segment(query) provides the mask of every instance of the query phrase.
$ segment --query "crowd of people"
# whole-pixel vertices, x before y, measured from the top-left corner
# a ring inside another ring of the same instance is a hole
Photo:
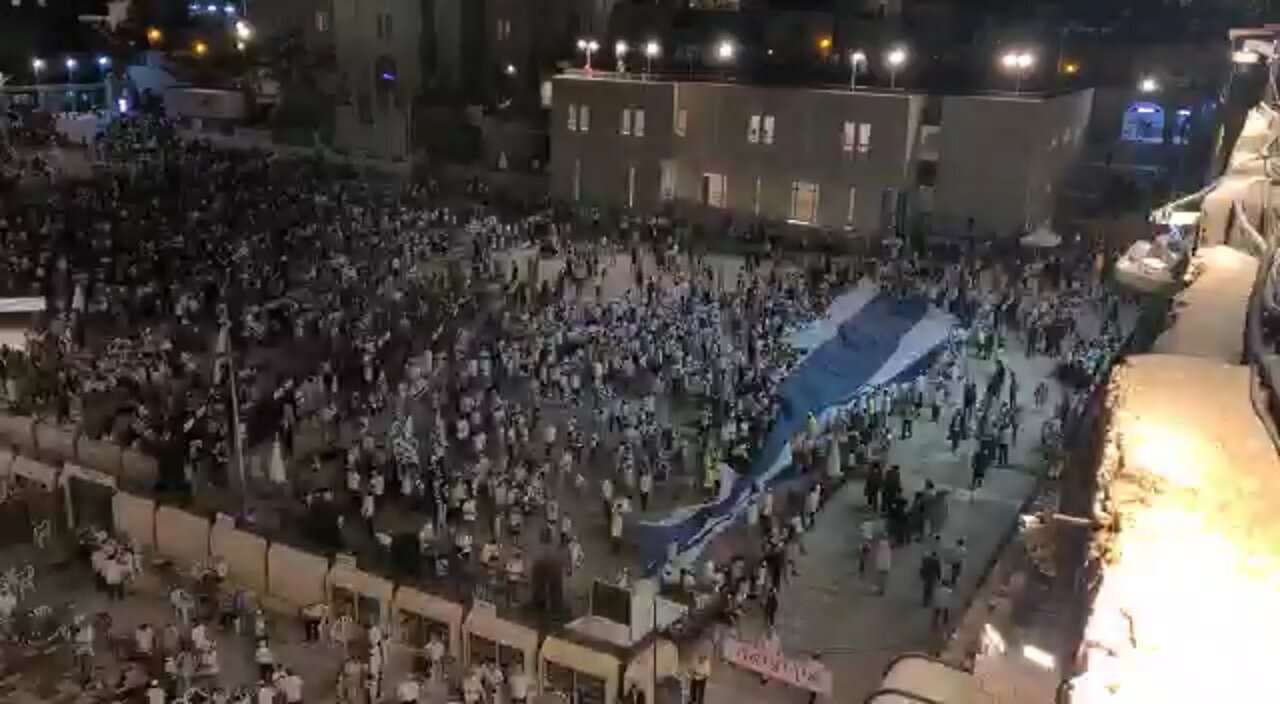
[[[1029,281],[1000,276],[998,286],[981,283],[991,264],[980,257],[809,258],[798,263],[749,257],[740,265],[679,240],[653,220],[610,231],[548,206],[513,212],[486,207],[474,193],[444,193],[435,183],[389,184],[325,162],[282,158],[184,140],[163,120],[139,117],[113,121],[94,148],[103,160],[93,179],[53,187],[47,199],[5,201],[0,214],[0,290],[48,299],[47,319],[23,351],[0,355],[0,379],[10,407],[78,425],[86,434],[136,448],[159,459],[161,491],[287,500],[307,517],[307,538],[335,549],[389,553],[397,537],[412,537],[420,563],[433,575],[496,576],[512,586],[526,581],[535,561],[550,559],[571,579],[588,559],[625,570],[626,526],[635,517],[719,494],[722,462],[742,473],[750,466],[779,411],[779,387],[799,358],[786,335],[821,315],[837,292],[867,278],[900,296],[925,296],[965,322],[920,381],[868,390],[833,418],[813,419],[791,441],[804,480],[794,492],[756,486],[745,520],[758,534],[758,570],[741,555],[723,564],[666,563],[660,573],[667,586],[721,593],[733,614],[750,599],[776,605],[790,550],[799,549],[829,491],[851,467],[868,470],[867,497],[885,524],[863,529],[863,560],[888,572],[880,544],[930,539],[945,521],[945,494],[929,486],[907,498],[896,467],[885,467],[891,442],[910,437],[916,420],[949,424],[954,450],[972,441],[974,487],[990,465],[1005,462],[1019,428],[1018,380],[999,361],[1010,328],[1024,335],[1027,351],[1059,356],[1068,367],[1092,370],[1117,335],[1089,338],[1072,328],[1073,306],[1088,305],[1098,294],[1060,280],[1051,288],[1074,296],[1038,296]],[[108,591],[126,578],[127,547],[94,552],[94,568]],[[269,503],[248,503],[239,518],[252,523],[270,521]],[[980,399],[975,356],[997,369]],[[381,687],[375,638],[362,670]],[[469,703],[486,688],[460,686]],[[494,674],[471,673],[461,682],[494,680]]]

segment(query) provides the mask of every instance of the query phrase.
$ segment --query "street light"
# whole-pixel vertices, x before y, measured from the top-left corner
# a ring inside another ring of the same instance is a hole
[[[655,40],[650,40],[645,44],[644,53],[646,60],[646,74],[651,74],[653,60],[659,56],[661,52],[661,45]]]
[[[146,36],[149,43],[153,45],[157,44],[162,40],[163,36],[161,30],[155,27],[152,27],[147,30]]]
[[[208,51],[208,46],[203,40],[198,40],[193,43],[192,48],[193,53],[198,57],[202,57],[206,55]]]
[[[100,56],[96,58],[96,62],[99,68],[104,70],[110,66],[111,62],[110,58],[106,56]]]
[[[896,77],[897,73],[906,62],[908,57],[906,49],[902,47],[897,47],[890,50],[886,56],[886,62],[890,72],[891,83],[890,88],[896,88]]]
[[[1001,58],[1001,63],[1005,70],[1013,73],[1015,81],[1015,94],[1020,93],[1021,85],[1025,73],[1034,65],[1035,59],[1034,55],[1027,51],[1012,51],[1004,54]]]
[[[515,64],[507,63],[504,69],[504,73],[509,76],[514,76],[517,72],[516,67],[513,65]]]
[[[850,82],[850,90],[856,90],[856,82],[859,71],[866,66],[867,58],[866,53],[860,50],[856,50],[850,53],[850,65],[851,69]]]
[[[254,32],[252,26],[242,20],[238,20],[234,26],[234,30],[237,41],[246,42],[252,39]]]
[[[736,52],[735,44],[730,40],[723,40],[718,44],[716,54],[718,59],[723,62],[728,62],[734,59]]]
[[[67,57],[63,63],[67,73],[67,82],[72,84],[75,70],[78,66],[78,61],[72,57]]]
[[[584,53],[584,71],[591,72],[591,61],[593,53],[599,49],[599,45],[597,41],[593,39],[578,39],[577,44],[578,50]]]
[[[1143,93],[1153,93],[1159,90],[1159,83],[1154,77],[1148,76],[1141,79],[1138,85],[1139,91]]]
[[[616,73],[625,73],[626,69],[625,58],[630,48],[627,42],[623,40],[619,40],[615,43],[614,48],[616,63]]]
[[[36,57],[31,60],[31,68],[36,77],[38,83],[39,80],[39,76],[46,67],[46,63],[42,58]]]

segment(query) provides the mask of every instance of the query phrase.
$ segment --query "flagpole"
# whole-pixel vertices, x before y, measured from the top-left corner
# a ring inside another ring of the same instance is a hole
[[[233,356],[229,350],[227,354],[228,382],[230,386],[232,425],[232,432],[234,459],[240,488],[240,513],[243,518],[247,512],[247,486],[240,419],[240,409],[238,395],[236,375]]]

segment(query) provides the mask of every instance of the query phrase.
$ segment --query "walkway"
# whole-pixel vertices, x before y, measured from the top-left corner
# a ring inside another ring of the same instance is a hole
[[[1178,295],[1175,321],[1160,337],[1153,348],[1154,352],[1186,355],[1236,363],[1242,360],[1245,324],[1250,297],[1259,264],[1254,257],[1228,246],[1203,247],[1197,252],[1196,267],[1201,271],[1193,283]]]
[[[862,481],[851,481],[835,496],[806,538],[806,553],[798,559],[796,576],[783,588],[778,625],[784,651],[798,655],[817,652],[834,674],[834,702],[860,702],[878,688],[884,670],[894,654],[931,649],[933,643],[928,610],[922,607],[918,573],[923,548],[916,543],[896,551],[887,596],[873,595],[869,580],[857,574],[857,533],[859,524],[870,515],[864,506]],[[947,523],[943,531],[944,546],[963,536],[969,550],[956,595],[956,612],[962,612],[982,575],[1012,529],[1022,504],[1030,496],[1043,465],[1039,455],[1039,427],[1056,406],[1060,391],[1052,381],[1050,400],[1040,412],[1035,410],[1032,397],[1037,382],[1051,374],[1055,361],[1044,357],[1025,358],[1020,343],[1013,343],[1002,355],[1007,367],[1017,375],[1025,419],[1008,467],[989,470],[982,488],[970,494],[969,443],[962,444],[959,455],[951,453],[943,424],[918,423],[913,439],[893,444],[889,462],[901,465],[907,498],[931,479],[938,489],[950,491]],[[806,702],[809,695],[779,684],[761,684],[758,678],[718,661],[708,691],[709,704],[777,704]],[[991,361],[969,360],[981,389],[993,370]],[[1093,334],[1099,322],[1093,316],[1081,322],[1083,333]]]

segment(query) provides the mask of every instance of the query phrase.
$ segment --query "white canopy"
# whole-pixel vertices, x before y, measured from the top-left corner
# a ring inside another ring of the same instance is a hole
[[[1062,241],[1061,236],[1046,227],[1041,226],[1021,238],[1020,243],[1024,246],[1032,248],[1053,248],[1060,245]]]

